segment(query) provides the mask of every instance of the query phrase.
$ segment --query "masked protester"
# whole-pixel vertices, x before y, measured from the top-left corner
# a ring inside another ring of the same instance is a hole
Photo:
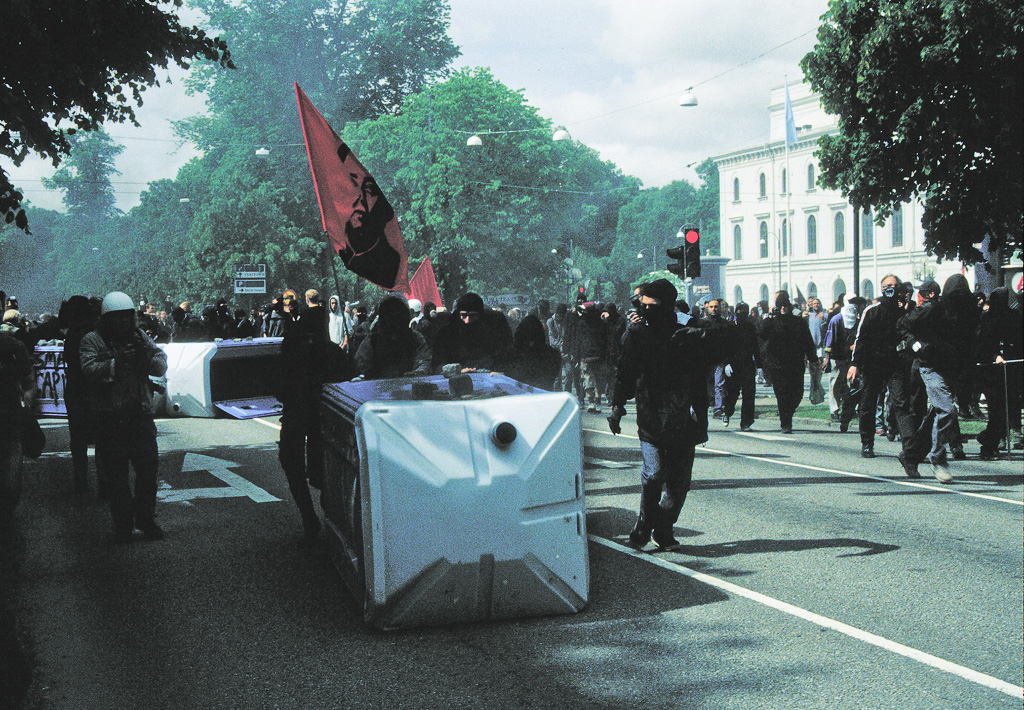
[[[512,333],[505,316],[498,312],[485,309],[480,295],[470,292],[458,299],[452,318],[438,332],[433,344],[431,367],[438,374],[445,365],[458,364],[462,372],[485,371],[503,371],[512,347]]]
[[[847,381],[853,383],[860,376],[860,400],[858,404],[858,422],[861,441],[861,455],[865,458],[874,458],[874,438],[876,433],[878,402],[888,392],[893,401],[893,410],[904,446],[916,428],[910,410],[909,381],[900,365],[897,349],[900,339],[896,324],[905,313],[902,303],[902,281],[891,273],[883,278],[881,299],[864,309],[854,345],[852,365],[847,372]]]
[[[787,291],[778,291],[775,298],[775,306],[769,315],[759,321],[756,326],[760,362],[772,384],[777,401],[781,432],[791,434],[794,413],[803,395],[803,376],[806,363],[811,363],[812,367],[819,367],[816,349],[808,329],[802,318],[792,314],[792,306]]]
[[[958,412],[953,395],[959,377],[973,364],[978,337],[979,317],[975,299],[963,274],[954,274],[946,280],[940,297],[932,300],[906,315],[898,324],[899,332],[906,350],[913,354],[914,364],[923,382],[928,398],[928,412],[899,457],[907,474],[916,478],[918,463],[924,460],[931,464],[934,477],[942,483],[951,483],[946,447],[961,446]]]
[[[418,332],[410,328],[410,311],[404,299],[398,296],[389,296],[379,304],[377,322],[361,344],[355,356],[356,368],[368,379],[377,379],[420,376],[428,374],[430,362],[430,352],[424,337]]]
[[[97,420],[95,428],[97,462],[101,479],[107,487],[116,543],[130,543],[137,527],[149,541],[163,539],[164,533],[155,521],[157,484],[158,452],[150,376],[162,376],[167,370],[167,356],[137,325],[133,301],[126,293],[112,292],[104,296],[98,328],[82,338],[80,346],[81,373],[86,385],[89,402]],[[129,476],[130,466],[135,472],[134,488]]]
[[[679,516],[691,485],[696,445],[707,441],[707,405],[706,371],[709,365],[720,357],[723,346],[715,341],[721,331],[681,326],[676,320],[674,307],[677,291],[665,278],[643,285],[638,304],[640,323],[627,330],[617,370],[611,402],[612,412],[607,421],[613,434],[620,434],[625,402],[635,398],[638,435],[643,460],[638,518],[626,541],[632,548],[641,549],[653,538],[658,547],[669,548],[678,545],[673,534],[673,527]]]

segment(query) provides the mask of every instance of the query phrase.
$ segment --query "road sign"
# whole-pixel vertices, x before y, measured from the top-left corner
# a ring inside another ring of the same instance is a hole
[[[266,279],[258,278],[236,278],[234,281],[234,292],[236,295],[241,294],[266,294]]]
[[[235,279],[266,279],[266,264],[245,264],[235,272]]]

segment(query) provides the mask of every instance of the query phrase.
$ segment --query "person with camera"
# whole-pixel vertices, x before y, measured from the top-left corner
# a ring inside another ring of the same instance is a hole
[[[134,303],[126,293],[116,291],[107,294],[102,301],[97,329],[83,337],[80,346],[80,362],[88,400],[97,419],[95,430],[97,463],[108,492],[115,539],[119,543],[131,542],[136,528],[149,540],[162,540],[165,535],[155,521],[157,484],[158,456],[151,376],[162,376],[167,370],[167,355],[137,325]],[[129,475],[129,466],[135,471],[134,490]]]
[[[788,292],[783,290],[776,292],[774,309],[756,324],[756,329],[758,340],[759,358],[766,375],[773,387],[777,402],[781,431],[785,434],[793,434],[793,416],[803,396],[805,363],[810,363],[812,367],[819,367],[819,362],[815,346],[807,326],[801,317],[792,313],[793,308]]]
[[[680,514],[691,485],[696,446],[707,441],[707,367],[719,357],[721,349],[715,342],[721,331],[679,325],[673,312],[677,291],[667,279],[659,279],[642,286],[638,311],[643,321],[627,330],[615,378],[608,423],[612,434],[620,434],[626,401],[635,398],[638,434],[642,454],[641,487],[638,518],[628,537],[629,546],[641,550],[652,538],[660,548],[669,548],[678,545],[673,533],[673,527]]]

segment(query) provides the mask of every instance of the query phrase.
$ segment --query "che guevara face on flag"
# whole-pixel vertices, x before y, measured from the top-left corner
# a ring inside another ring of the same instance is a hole
[[[341,170],[336,174],[337,212],[344,221],[345,245],[334,245],[343,262],[349,270],[385,288],[393,288],[397,280],[401,260],[399,252],[393,247],[388,232],[398,233],[398,225],[394,210],[381,192],[375,180],[359,162],[343,142],[336,150]]]
[[[325,231],[332,246],[349,270],[386,289],[403,291],[408,285],[408,258],[404,248],[401,232],[393,209],[380,190],[374,178],[333,130],[296,83],[295,87],[302,127]]]

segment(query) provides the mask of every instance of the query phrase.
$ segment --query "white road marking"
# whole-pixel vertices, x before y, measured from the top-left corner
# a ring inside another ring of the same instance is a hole
[[[610,540],[590,534],[589,539],[604,546],[648,562],[664,569],[684,575],[728,593],[751,600],[790,615],[813,623],[823,628],[832,629],[850,637],[995,690],[1015,698],[1024,698],[1024,688],[877,635],[762,594],[673,563],[652,555],[639,552]]]
[[[280,431],[281,427],[280,424],[274,423],[258,417],[251,420],[259,423],[274,429]]]
[[[591,457],[584,456],[584,463],[608,469],[627,469],[637,467],[641,464],[635,461],[634,463],[628,462],[614,461]]]
[[[240,464],[196,453],[188,452],[184,457],[181,472],[200,471],[207,471],[224,482],[229,487],[182,489],[165,489],[158,491],[158,499],[168,502],[180,502],[200,498],[247,497],[257,503],[276,502],[281,500],[239,475],[228,469],[240,466]]]
[[[785,436],[759,433],[754,432],[732,431],[733,434],[756,439],[768,441],[792,441],[793,437],[791,436],[787,437]]]
[[[904,486],[919,488],[930,491],[946,493],[1017,505],[1024,506],[1024,500],[1010,499],[991,495],[960,490],[946,485],[930,485],[909,480],[896,479],[821,467],[789,461],[784,461],[772,458],[742,454],[699,446],[697,451],[726,455],[770,464],[851,477],[860,478]],[[582,431],[611,436],[611,432],[589,429]],[[638,437],[623,434],[617,436],[638,441]],[[972,486],[973,482],[959,481]]]

